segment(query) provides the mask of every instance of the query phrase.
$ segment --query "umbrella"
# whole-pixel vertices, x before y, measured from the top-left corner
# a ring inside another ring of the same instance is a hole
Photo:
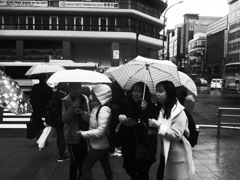
[[[151,93],[155,93],[155,88],[157,83],[167,80],[172,82],[176,86],[181,86],[181,85],[178,73],[177,66],[171,62],[166,60],[156,60],[139,56],[136,57],[136,58],[124,65],[111,71],[109,73],[119,84],[123,89],[128,90],[132,87],[133,84],[139,81],[145,82],[145,83],[149,88]]]
[[[116,69],[124,65],[121,65],[116,67],[111,67],[107,69],[104,73],[105,75],[114,80],[113,76],[109,73]]]
[[[17,83],[8,76],[2,71],[0,69],[0,106],[4,108],[9,110],[9,111],[19,115],[32,112],[32,108],[30,102],[29,97],[24,94],[24,93]]]
[[[105,75],[101,73],[95,71],[76,69],[72,70],[59,71],[50,76],[47,82],[50,86],[54,86],[60,82],[73,82],[90,83],[98,84],[99,83],[111,83],[111,80]]]
[[[65,70],[65,68],[60,65],[51,63],[40,63],[42,64],[35,65],[30,68],[25,74],[26,76],[30,76],[42,74],[54,73],[60,71]]]
[[[186,74],[180,71],[178,71],[181,84],[184,86],[191,92],[195,95],[197,96],[197,88],[195,82]]]

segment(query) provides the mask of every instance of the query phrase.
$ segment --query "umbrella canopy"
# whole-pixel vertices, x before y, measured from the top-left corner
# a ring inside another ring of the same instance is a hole
[[[181,84],[184,86],[191,92],[195,95],[197,96],[197,88],[195,82],[186,74],[180,71],[178,71]]]
[[[132,87],[133,84],[139,81],[145,82],[145,83],[149,88],[151,93],[155,93],[156,84],[162,81],[163,81],[167,80],[173,82],[174,86],[179,86],[181,85],[178,73],[177,66],[171,62],[166,60],[157,60],[146,58],[139,56],[137,56],[137,57],[128,63],[120,67],[115,69],[108,73],[119,83],[119,84],[123,89],[128,90]]]
[[[52,63],[42,63],[31,67],[25,74],[26,76],[30,76],[42,74],[54,73],[60,71],[65,70],[65,68],[60,65]]]
[[[19,115],[32,112],[32,109],[29,98],[27,97],[16,82],[14,81],[2,71],[0,69],[0,106],[18,115]]]
[[[112,79],[114,79],[110,73],[111,72],[116,69],[124,65],[122,65],[115,67],[111,67],[107,69],[104,73],[105,75]]]
[[[50,77],[47,82],[50,86],[54,86],[58,84],[60,82],[72,82],[89,83],[97,84],[102,83],[111,83],[111,80],[105,75],[104,74],[93,71],[88,70],[74,69],[75,70],[71,70],[59,71],[50,76]]]

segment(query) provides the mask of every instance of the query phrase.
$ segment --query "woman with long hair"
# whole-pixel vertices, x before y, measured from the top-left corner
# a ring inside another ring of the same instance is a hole
[[[156,133],[151,133],[151,129],[148,125],[148,118],[157,118],[157,110],[155,105],[151,101],[151,95],[147,86],[142,82],[138,82],[133,85],[131,89],[128,93],[124,102],[120,108],[119,123],[120,121],[121,125],[119,132],[122,138],[121,140],[123,160],[123,166],[128,174],[132,180],[149,180],[149,175],[148,173],[151,166],[155,160],[156,149],[157,137]],[[145,94],[143,93],[145,88]],[[143,154],[139,153],[143,151]]]
[[[161,107],[158,119],[149,119],[149,126],[153,127],[158,129],[158,136],[157,159],[158,167],[157,176],[157,180],[165,180],[169,179],[174,180],[184,180],[189,178],[195,171],[195,169],[192,157],[192,148],[185,136],[189,136],[188,121],[187,117],[184,111],[184,107],[180,104],[176,97],[176,89],[172,82],[168,81],[164,81],[157,84],[156,89],[156,93],[158,104]]]

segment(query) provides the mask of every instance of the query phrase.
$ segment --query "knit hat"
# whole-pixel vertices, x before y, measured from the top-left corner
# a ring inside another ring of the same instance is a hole
[[[100,85],[93,86],[92,90],[93,92],[96,96],[102,105],[104,105],[111,101],[112,96],[112,92],[110,87],[108,85],[102,84],[98,84]]]

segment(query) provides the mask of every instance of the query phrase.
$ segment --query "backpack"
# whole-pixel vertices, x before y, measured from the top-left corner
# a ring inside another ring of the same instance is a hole
[[[192,147],[195,147],[193,146],[197,145],[198,138],[199,134],[199,130],[196,127],[196,125],[192,116],[185,108],[184,110],[188,119],[188,126],[190,134],[190,136],[188,137],[184,135],[187,140],[188,140]]]
[[[49,103],[47,107],[46,118],[46,122],[49,126],[57,128],[63,126],[62,117],[62,102],[61,100],[64,96],[65,98],[65,93],[61,92],[56,92],[53,96]]]

